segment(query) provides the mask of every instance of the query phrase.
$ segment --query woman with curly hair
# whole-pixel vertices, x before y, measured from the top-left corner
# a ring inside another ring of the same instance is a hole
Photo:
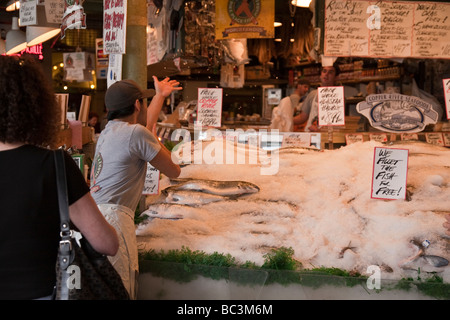
[[[49,81],[45,77],[38,62],[29,57],[0,56],[0,299],[28,299],[51,298],[56,281],[55,267],[60,236],[60,222],[53,151],[47,146],[55,146],[60,121],[59,108]],[[67,181],[70,219],[97,251],[107,255],[115,255],[118,249],[118,239],[116,231],[103,217],[90,194],[89,189],[80,170],[70,156],[65,152],[65,162]]]

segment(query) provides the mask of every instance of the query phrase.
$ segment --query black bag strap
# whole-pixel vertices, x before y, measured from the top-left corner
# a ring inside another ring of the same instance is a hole
[[[60,291],[56,293],[56,297],[60,300],[69,300],[69,288],[67,283],[68,275],[66,271],[71,262],[72,244],[71,239],[72,233],[70,229],[70,222],[66,179],[64,155],[64,149],[59,149],[54,152],[54,158],[56,173],[56,180],[58,195],[58,199],[60,219],[60,231],[61,238],[59,246],[58,261],[59,267],[56,271],[60,273],[56,275],[61,283],[60,287]]]
[[[54,156],[56,172],[56,180],[58,192],[58,198],[60,218],[60,224],[61,236],[63,240],[70,238],[70,226],[69,209],[67,191],[67,186],[65,169],[64,154],[64,149],[59,149],[54,152]]]

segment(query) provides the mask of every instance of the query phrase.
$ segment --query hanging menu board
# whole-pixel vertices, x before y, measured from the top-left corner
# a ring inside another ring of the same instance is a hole
[[[413,57],[418,58],[437,58],[450,59],[450,3],[427,2],[385,1],[337,0],[325,0],[325,23],[324,52],[325,56]]]

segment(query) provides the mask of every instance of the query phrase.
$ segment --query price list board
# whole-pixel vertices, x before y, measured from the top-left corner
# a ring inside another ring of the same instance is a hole
[[[380,1],[342,0],[325,0],[325,18],[324,51],[325,56],[342,56],[379,57],[383,58],[398,57],[431,58],[450,59],[450,3],[434,2]]]

